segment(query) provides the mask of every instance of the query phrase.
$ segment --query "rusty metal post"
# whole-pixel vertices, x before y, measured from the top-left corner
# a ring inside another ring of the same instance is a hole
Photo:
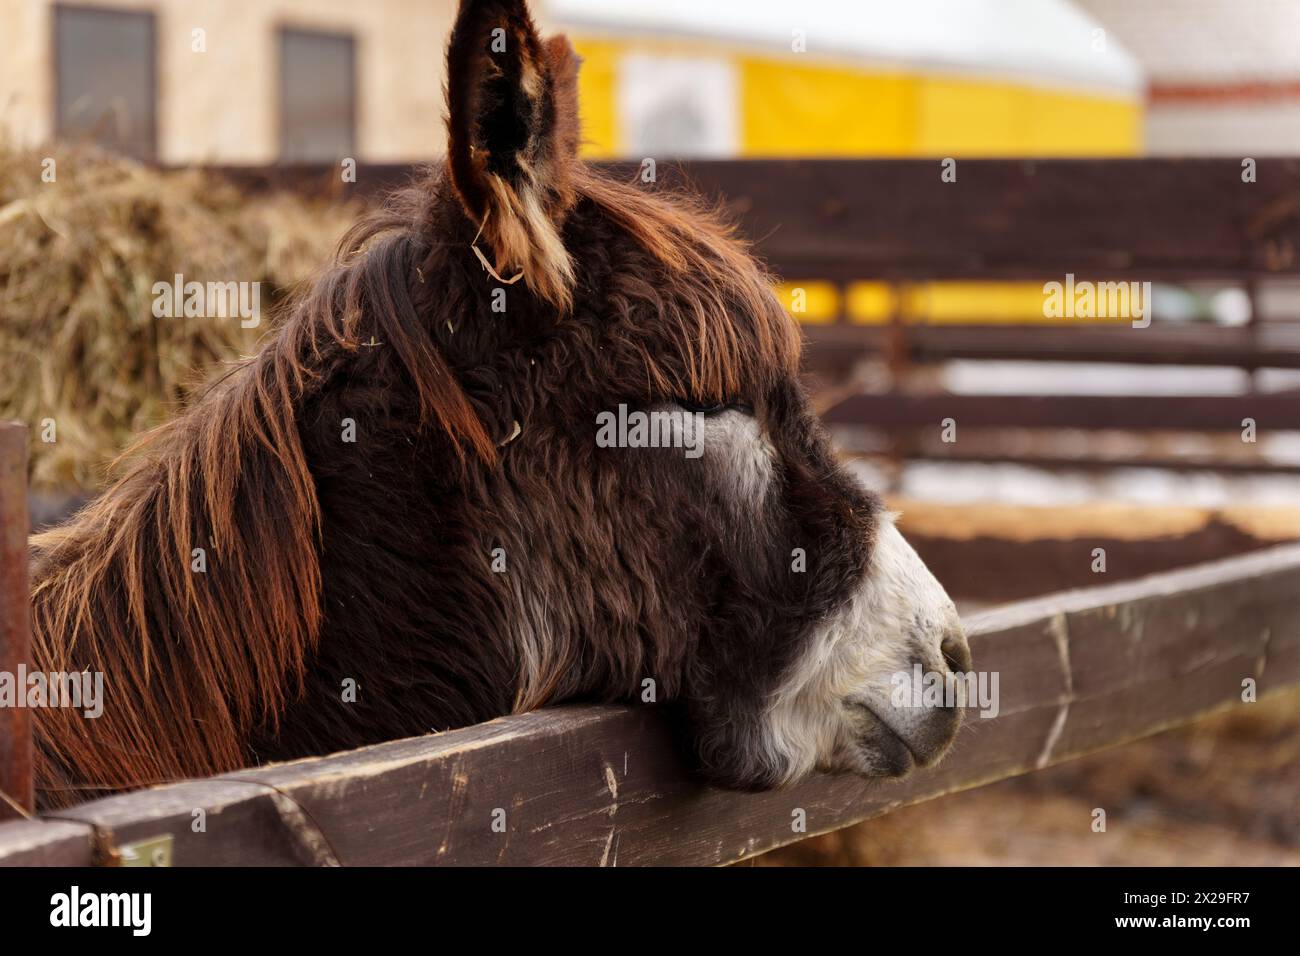
[[[28,564],[27,429],[22,423],[0,421],[0,674],[17,683],[20,669],[31,666],[31,630]],[[0,820],[18,817],[19,812],[10,801],[29,814],[34,811],[33,766],[33,745],[29,709],[18,706],[0,706],[0,795]],[[15,686],[15,693],[24,694],[22,686]]]

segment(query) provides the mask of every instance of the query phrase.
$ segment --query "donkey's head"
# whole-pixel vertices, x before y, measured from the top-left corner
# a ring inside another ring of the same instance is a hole
[[[34,540],[33,647],[41,670],[104,672],[111,690],[102,718],[88,722],[63,707],[38,711],[39,784],[46,807],[92,792],[224,771],[258,760],[318,753],[466,724],[564,699],[678,701],[702,768],[724,783],[758,788],[793,781],[817,767],[891,776],[938,758],[956,731],[955,708],[895,706],[895,675],[967,668],[968,654],[954,607],[881,508],[838,464],[798,382],[798,329],[775,301],[767,278],[715,217],[648,184],[618,185],[577,162],[576,59],[564,39],[541,43],[521,0],[465,0],[449,48],[449,161],[350,232],[338,262],[295,297],[273,341],[210,388],[194,407],[141,441],[124,476],[69,524]],[[340,679],[361,687],[360,699],[340,704]]]
[[[628,187],[601,178],[577,161],[576,58],[564,37],[542,43],[521,0],[463,2],[448,53],[449,160],[431,209],[427,281],[442,295],[433,318],[440,347],[483,430],[480,458],[441,496],[459,520],[441,541],[476,578],[465,603],[491,601],[515,674],[513,708],[581,697],[671,699],[682,702],[699,759],[714,779],[739,786],[771,786],[799,778],[816,767],[892,776],[939,758],[959,723],[956,709],[894,706],[894,675],[968,668],[968,651],[954,606],[873,496],[839,465],[798,381],[798,329],[780,307],[763,272],[712,215],[643,183]]]

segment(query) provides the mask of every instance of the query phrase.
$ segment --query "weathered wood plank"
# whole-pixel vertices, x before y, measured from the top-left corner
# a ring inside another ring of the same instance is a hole
[[[53,819],[14,820],[0,826],[0,867],[47,866],[89,866],[93,861],[94,829],[90,825]]]
[[[758,250],[779,275],[792,279],[965,278],[1127,277],[1137,280],[1157,280],[1193,271],[1201,278],[1262,274],[1294,274],[1300,267],[1294,252],[1300,237],[1300,160],[1260,160],[1258,182],[1242,183],[1240,162],[1226,159],[1064,160],[959,160],[957,182],[943,183],[939,160],[729,160],[660,165],[659,188],[673,188],[686,181],[707,195],[722,197],[740,218],[745,234],[758,239]]]
[[[998,714],[988,718],[969,716],[952,754],[937,767],[900,782],[866,781],[850,776],[819,776],[787,791],[743,795],[703,785],[684,766],[663,713],[656,707],[564,707],[502,719],[450,733],[383,744],[340,755],[289,763],[97,801],[61,815],[95,827],[113,843],[173,833],[177,866],[231,863],[381,865],[448,864],[714,864],[732,862],[805,836],[791,827],[799,810],[807,816],[807,834],[835,829],[904,805],[1011,776],[1138,737],[1241,700],[1243,679],[1255,680],[1261,693],[1300,681],[1300,545],[1289,545],[1188,569],[1029,601],[972,617],[967,622],[976,670],[998,675]],[[14,839],[0,826],[0,861]],[[206,831],[195,833],[196,810],[205,810]]]
[[[1300,201],[1300,160],[1260,158],[1255,183],[1242,183],[1240,162],[1230,158],[1148,159],[959,160],[957,182],[943,183],[938,159],[706,160],[659,164],[654,189],[675,190],[684,186],[725,201],[761,254],[780,276],[797,279],[1053,277],[1072,272],[1083,278],[1120,277],[1151,281],[1195,271],[1201,278],[1300,273]],[[341,184],[336,166],[214,167],[249,192],[287,188],[315,195],[372,198],[420,173],[419,165],[361,164],[355,184]],[[639,163],[599,163],[615,175],[639,182]]]
[[[311,826],[303,822],[300,811],[265,784],[216,778],[183,782],[136,793],[113,796],[59,812],[56,818],[89,826],[100,834],[99,850],[170,834],[173,838],[173,854],[179,866],[188,861],[212,866],[233,865],[267,866],[286,865],[323,865],[332,862],[326,853],[319,852]],[[112,865],[102,852],[96,862]]]
[[[907,431],[931,425],[937,432],[945,418],[952,418],[960,428],[1062,428],[1134,430],[1188,430],[1214,432],[1241,432],[1243,419],[1252,418],[1260,431],[1300,430],[1300,397],[1281,393],[1213,396],[1187,395],[986,395],[893,392],[850,396],[825,412],[822,419],[832,425],[858,425],[886,431]]]
[[[1148,455],[1096,458],[1087,458],[1076,455],[1034,455],[1008,451],[999,453],[981,449],[972,452],[952,444],[942,448],[928,447],[918,451],[909,449],[906,457],[909,462],[925,461],[964,464],[1005,464],[1009,462],[1023,467],[1051,471],[1113,472],[1118,469],[1157,469],[1173,473],[1206,472],[1228,475],[1300,475],[1300,463],[1274,460],[1214,458],[1206,456],[1162,456]],[[1174,563],[1180,565],[1189,563],[1184,560]]]
[[[1247,327],[1160,324],[1158,315],[1155,324],[1143,330],[1127,325],[1100,325],[1081,322],[1050,326],[966,324],[909,324],[902,329],[908,361],[920,364],[960,359],[1126,363],[1130,364],[1300,368],[1300,321],[1263,322]],[[806,364],[813,365],[846,353],[873,353],[883,350],[888,327],[842,323],[804,325]]]
[[[1292,520],[1285,523],[1281,510],[1277,513],[1275,530],[1231,520],[1231,514],[1206,512],[1202,521],[1188,524],[1174,520],[1149,520],[1174,509],[1150,508],[1147,516],[1131,521],[1131,532],[1121,533],[1113,521],[1101,520],[1072,527],[1053,526],[1036,517],[1034,509],[997,508],[995,514],[1013,516],[1001,529],[982,524],[973,529],[958,522],[943,528],[944,508],[935,506],[929,519],[924,503],[914,510],[903,500],[894,505],[904,513],[900,525],[905,536],[955,601],[977,602],[983,607],[1023,600],[1067,589],[1094,587],[1099,580],[1121,580],[1257,551],[1298,538]],[[1093,571],[1096,549],[1104,550],[1107,570],[1104,576]],[[1038,522],[1032,538],[1023,532]]]
[[[10,680],[31,663],[31,616],[28,598],[27,427],[19,422],[0,421],[0,672]],[[15,819],[34,810],[32,729],[30,712],[26,707],[0,706],[0,820]]]

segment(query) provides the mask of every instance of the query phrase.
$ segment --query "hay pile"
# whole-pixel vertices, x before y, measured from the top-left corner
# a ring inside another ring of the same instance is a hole
[[[271,325],[270,307],[288,288],[327,260],[337,240],[360,209],[282,195],[246,199],[232,186],[200,172],[162,172],[86,148],[22,151],[0,144],[0,417],[24,420],[32,430],[32,486],[44,490],[94,489],[105,483],[107,463],[137,434],[167,418],[223,364],[249,353]],[[154,282],[170,282],[178,272],[189,282],[260,282],[262,324],[245,330],[237,318],[154,318]],[[55,420],[57,441],[41,441],[42,421]],[[55,159],[53,183],[41,180],[45,157]]]

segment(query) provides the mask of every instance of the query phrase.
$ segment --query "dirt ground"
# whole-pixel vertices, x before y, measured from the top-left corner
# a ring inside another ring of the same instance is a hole
[[[900,810],[863,824],[776,850],[752,861],[759,866],[1017,865],[1209,865],[1300,865],[1300,691],[1292,691],[1118,748],[1018,778]],[[1093,809],[1106,810],[1106,832],[1093,832]]]

